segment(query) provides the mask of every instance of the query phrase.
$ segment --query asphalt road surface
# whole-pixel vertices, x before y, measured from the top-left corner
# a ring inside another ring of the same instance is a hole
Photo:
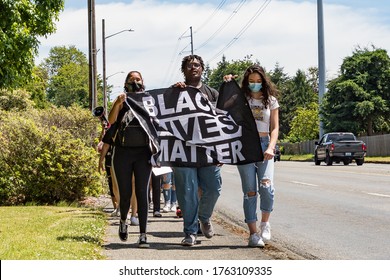
[[[365,164],[358,166],[354,163],[347,166],[336,164],[332,166],[321,165],[316,167],[313,162],[292,162],[282,161],[275,163],[275,182],[276,192],[274,211],[271,216],[271,224],[274,243],[280,248],[293,252],[306,259],[347,260],[390,260],[390,165],[382,164]],[[236,166],[223,165],[222,170],[223,187],[221,196],[217,204],[216,210],[230,220],[246,228],[243,218],[241,185],[239,176]]]

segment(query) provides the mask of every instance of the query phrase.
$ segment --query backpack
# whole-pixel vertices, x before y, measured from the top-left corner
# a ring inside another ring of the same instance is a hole
[[[115,140],[116,145],[124,147],[145,147],[149,145],[149,138],[147,134],[138,121],[129,109],[124,115],[120,122],[118,124],[118,128]]]

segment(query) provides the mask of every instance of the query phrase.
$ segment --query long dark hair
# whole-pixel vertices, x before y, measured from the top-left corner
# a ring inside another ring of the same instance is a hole
[[[124,84],[124,90],[127,92],[129,92],[129,89],[127,87],[127,82],[130,77],[133,73],[138,73],[141,78],[142,82],[142,86],[141,88],[143,92],[145,90],[144,81],[142,75],[139,71],[131,71],[127,74]]]
[[[253,73],[257,73],[261,76],[262,82],[262,87],[261,91],[263,95],[263,103],[266,108],[268,107],[270,95],[271,96],[277,97],[278,93],[278,92],[275,86],[270,79],[269,79],[264,70],[261,66],[257,65],[252,65],[245,71],[242,82],[242,89],[245,95],[248,99],[251,98],[251,91],[249,88],[249,75]]]

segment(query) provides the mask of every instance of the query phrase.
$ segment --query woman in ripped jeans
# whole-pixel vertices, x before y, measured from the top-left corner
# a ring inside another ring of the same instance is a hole
[[[264,159],[262,162],[252,163],[238,166],[238,170],[241,178],[242,188],[244,196],[243,201],[245,220],[248,226],[250,233],[248,242],[248,246],[253,247],[264,247],[266,242],[271,239],[270,215],[273,210],[274,198],[274,153],[279,131],[279,105],[276,98],[277,94],[277,90],[274,85],[267,76],[263,68],[257,65],[252,65],[245,71],[241,87],[242,92],[246,97],[253,116],[255,120],[260,140],[258,143],[262,148]],[[259,231],[257,229],[257,206],[258,196],[260,196],[261,221]],[[232,75],[226,75],[223,80],[228,81],[235,77]]]

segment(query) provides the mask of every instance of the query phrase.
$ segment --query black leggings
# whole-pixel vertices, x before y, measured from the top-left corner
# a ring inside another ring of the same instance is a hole
[[[115,197],[113,190],[113,186],[111,174],[111,147],[110,149],[106,155],[105,158],[105,168],[107,180],[109,188],[109,192],[111,197]]]
[[[157,211],[160,212],[160,205],[161,187],[161,175],[156,176],[156,175],[153,174],[151,175],[152,179],[152,192],[153,208],[153,212]]]
[[[152,168],[150,162],[151,153],[148,147],[136,148],[125,148],[118,146],[113,147],[112,160],[112,166],[118,185],[120,197],[119,207],[120,207],[121,220],[126,220],[130,207],[130,201],[132,194],[132,176],[134,173],[135,181],[135,189],[138,207],[138,213],[140,233],[146,233],[146,229],[148,213],[148,204],[149,182]]]

